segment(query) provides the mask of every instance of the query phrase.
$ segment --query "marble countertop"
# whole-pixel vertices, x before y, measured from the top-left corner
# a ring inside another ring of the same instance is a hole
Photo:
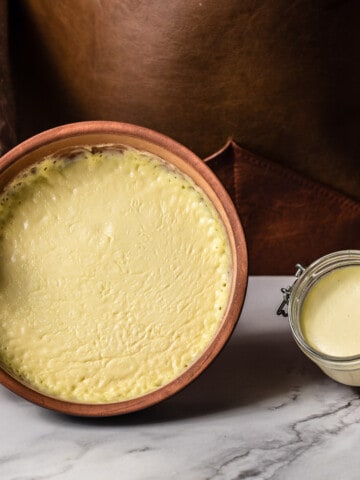
[[[178,395],[147,410],[129,415],[102,419],[72,418],[46,410],[31,404],[0,387],[1,414],[0,421],[0,480],[83,480],[113,479],[136,480],[171,480],[300,479],[358,479],[360,475],[360,456],[358,452],[360,441],[360,408],[359,389],[340,385],[329,379],[300,352],[292,339],[287,320],[274,314],[281,300],[280,287],[289,285],[290,279],[285,277],[251,277],[244,309],[237,327],[230,341],[217,359],[200,378]]]

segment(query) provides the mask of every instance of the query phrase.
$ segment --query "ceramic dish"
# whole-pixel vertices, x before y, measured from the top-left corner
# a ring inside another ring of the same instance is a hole
[[[73,415],[88,416],[107,416],[128,413],[148,407],[169,397],[182,389],[199,376],[217,356],[228,340],[237,322],[244,300],[247,283],[247,257],[246,244],[241,224],[234,206],[227,193],[211,170],[192,152],[173,140],[157,132],[134,125],[113,122],[93,121],[66,125],[49,130],[24,141],[6,154],[0,160],[0,187],[1,191],[21,172],[39,163],[43,158],[65,152],[71,156],[71,152],[83,147],[116,146],[123,146],[152,154],[190,178],[205,194],[218,214],[226,233],[230,252],[231,269],[229,297],[221,322],[209,344],[193,363],[188,366],[181,374],[169,382],[150,392],[126,400],[106,402],[87,402],[69,400],[45,393],[20,378],[4,363],[0,372],[0,381],[6,387],[29,401],[53,410]]]

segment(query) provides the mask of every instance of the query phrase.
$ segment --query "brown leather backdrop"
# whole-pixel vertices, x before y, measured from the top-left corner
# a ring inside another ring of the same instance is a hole
[[[22,139],[54,125],[85,119],[106,119],[130,122],[156,129],[185,144],[200,156],[206,157],[222,147],[230,136],[243,147],[263,157],[256,167],[243,169],[236,188],[236,201],[248,241],[251,273],[291,273],[294,262],[308,262],[334,249],[360,248],[359,204],[360,200],[360,145],[358,138],[360,119],[360,34],[359,21],[360,5],[358,1],[254,0],[142,0],[52,0],[13,0],[9,5],[9,27],[11,78],[7,90],[11,104],[11,84],[15,94],[17,140]],[[230,192],[234,177],[234,155],[226,148],[220,156],[225,165],[209,162],[217,173],[227,172],[223,180]],[[289,166],[303,176],[299,184],[288,171]],[[312,181],[324,183],[330,193],[325,196],[323,187]],[[279,163],[274,170],[266,164]],[[337,196],[336,209],[332,200]]]
[[[8,32],[7,9],[7,5],[4,0],[0,0],[0,156],[15,143],[14,106],[10,76],[9,60],[8,55]]]

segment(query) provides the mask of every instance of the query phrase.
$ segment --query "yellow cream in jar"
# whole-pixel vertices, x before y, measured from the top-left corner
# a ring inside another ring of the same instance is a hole
[[[120,150],[80,149],[72,159],[57,157],[46,158],[35,167],[13,181],[1,197],[0,216],[0,255],[1,259],[0,286],[0,360],[5,367],[34,388],[47,394],[66,400],[90,403],[102,403],[126,400],[148,393],[173,380],[197,359],[210,343],[219,327],[227,307],[231,280],[230,251],[224,227],[216,211],[206,196],[190,178],[151,154],[130,149]]]
[[[360,265],[354,265],[337,268],[320,278],[307,294],[301,308],[301,328],[305,339],[311,347],[323,354],[339,357],[346,357],[360,355]]]

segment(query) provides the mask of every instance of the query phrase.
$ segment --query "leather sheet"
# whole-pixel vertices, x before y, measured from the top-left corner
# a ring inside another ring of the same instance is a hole
[[[335,250],[360,247],[360,143],[358,139],[360,123],[360,63],[357,58],[360,47],[359,13],[360,2],[353,0],[296,1],[280,0],[266,2],[255,0],[203,0],[198,2],[118,0],[96,1],[0,0],[0,154],[14,143],[14,93],[16,109],[16,129],[18,141],[56,125],[75,121],[101,119],[130,122],[155,129],[176,139],[204,158],[218,148],[230,137],[235,139],[208,161],[233,198],[243,223],[248,244],[251,274],[292,274],[296,262],[308,264],[320,256]]]
[[[7,2],[0,0],[0,156],[15,144],[15,113],[10,75],[10,67],[8,55],[8,19]]]

